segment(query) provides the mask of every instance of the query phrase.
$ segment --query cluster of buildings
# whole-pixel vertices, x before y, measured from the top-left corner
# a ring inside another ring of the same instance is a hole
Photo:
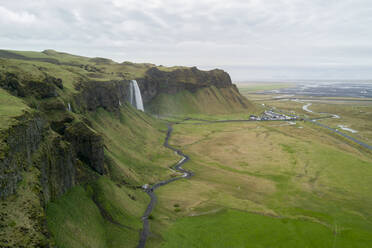
[[[250,115],[249,119],[251,120],[260,121],[277,120],[289,121],[290,120],[295,120],[298,118],[296,117],[288,116],[284,114],[274,112],[273,110],[266,110],[262,115],[261,117],[253,115]]]

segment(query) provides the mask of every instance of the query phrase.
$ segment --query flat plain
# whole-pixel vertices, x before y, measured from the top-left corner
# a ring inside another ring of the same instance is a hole
[[[152,217],[151,227],[155,234],[149,239],[149,247],[372,247],[372,198],[370,194],[372,187],[372,153],[328,130],[307,122],[299,121],[295,123],[277,122],[207,123],[195,120],[189,120],[175,126],[171,144],[190,156],[191,160],[184,167],[196,173],[191,179],[178,181],[158,189],[158,204]],[[367,102],[356,104],[348,102],[313,103],[310,108],[314,113],[303,110],[304,103],[291,101],[279,101],[266,96],[267,100],[261,101],[264,96],[259,95],[255,102],[257,110],[272,107],[297,114],[307,118],[318,118],[331,113],[342,117],[318,120],[336,128],[341,122],[360,131],[352,136],[367,142],[371,139],[368,125],[371,121],[371,105]],[[238,119],[247,118],[246,113],[227,116],[193,116],[202,119]]]

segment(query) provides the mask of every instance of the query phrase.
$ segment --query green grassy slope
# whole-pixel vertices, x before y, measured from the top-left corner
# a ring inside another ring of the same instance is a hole
[[[56,201],[49,204],[47,208],[47,216],[48,226],[55,239],[56,245],[63,248],[84,247],[135,247],[138,241],[138,235],[141,224],[140,218],[148,200],[144,193],[138,190],[132,190],[125,187],[119,187],[107,178],[101,178],[100,180],[84,188],[80,186],[76,187]],[[92,196],[105,209],[106,213],[112,220],[105,218],[96,204],[92,199]]]
[[[174,115],[197,114],[218,114],[240,112],[254,112],[254,106],[246,99],[240,96],[236,90],[232,88],[217,88],[213,86],[211,87],[199,89],[195,94],[185,90],[172,95],[166,94],[161,94],[153,100],[148,108],[150,112],[159,115]]]
[[[46,50],[42,52],[27,51],[0,50],[0,65],[10,64],[16,67],[20,65],[28,67],[31,66],[35,71],[35,67],[44,67],[46,72],[59,72],[62,79],[68,79],[67,74],[71,73],[84,78],[91,78],[97,80],[106,80],[133,79],[143,77],[148,69],[152,67],[156,67],[160,70],[165,71],[171,71],[182,68],[187,68],[176,66],[172,67],[158,66],[148,63],[136,63],[128,62],[118,63],[109,59],[101,58],[92,58],[65,53],[52,50]]]
[[[173,153],[162,146],[166,128],[164,124],[156,121],[151,117],[124,104],[119,115],[102,110],[92,113],[89,118],[93,125],[94,129],[103,135],[106,148],[105,152],[110,171],[108,176],[101,177],[83,186],[76,187],[56,201],[49,203],[47,209],[48,226],[55,238],[56,244],[60,247],[72,248],[85,247],[135,247],[139,238],[139,231],[142,226],[141,217],[149,201],[148,196],[140,189],[134,189],[130,186],[140,186],[146,183],[153,182],[170,177],[173,172],[167,168],[175,163],[178,157]]]
[[[142,185],[145,183],[154,182],[159,179],[169,177],[172,171],[167,168],[179,158],[168,149],[164,148],[163,145],[165,135],[166,127],[165,123],[160,122],[140,111],[135,110],[127,105],[122,105],[120,116],[115,116],[115,114],[102,110],[92,113],[89,118],[92,122],[94,129],[104,136],[106,148],[106,154],[109,159],[113,177],[120,181],[124,181],[131,184]]]
[[[27,111],[31,109],[26,105],[24,101],[14,96],[13,96],[6,91],[0,88],[0,130],[4,130],[4,129],[8,128],[11,123],[14,122],[14,118],[23,114]]]

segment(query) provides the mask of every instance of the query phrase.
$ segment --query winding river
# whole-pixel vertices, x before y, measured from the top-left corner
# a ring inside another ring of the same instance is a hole
[[[317,122],[318,119],[331,118],[335,118],[339,119],[340,117],[339,115],[327,113],[317,113],[320,114],[328,114],[332,116],[333,117],[326,117],[314,119],[309,119],[305,118],[304,121],[310,122],[314,124],[327,129],[344,137],[360,145],[361,146],[370,150],[372,150],[372,146],[369,145],[361,141],[342,132],[341,132],[337,129],[332,128],[326,125]],[[315,113],[315,112],[307,108],[313,104],[311,103],[307,103],[302,107],[303,109],[304,110],[311,113]],[[346,127],[342,125],[339,125],[339,127],[343,130],[354,133],[357,133],[357,131]]]
[[[150,197],[150,202],[148,205],[142,218],[143,225],[143,229],[141,230],[139,243],[137,247],[140,248],[144,248],[148,237],[150,233],[150,228],[149,217],[154,208],[157,201],[157,197],[154,191],[159,187],[170,183],[180,179],[186,178],[190,178],[194,174],[190,171],[185,170],[181,166],[189,161],[189,157],[179,150],[169,145],[169,140],[171,136],[173,129],[172,124],[168,124],[168,128],[166,137],[163,146],[174,151],[177,154],[182,157],[180,161],[175,164],[172,168],[177,171],[183,173],[183,175],[179,177],[175,177],[167,180],[161,181],[157,183],[152,186],[145,189],[145,191]]]

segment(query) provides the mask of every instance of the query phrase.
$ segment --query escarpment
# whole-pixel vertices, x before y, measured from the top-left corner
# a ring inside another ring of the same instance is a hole
[[[39,116],[25,115],[18,119],[19,123],[2,132],[1,135],[3,145],[2,146],[2,151],[0,161],[0,198],[4,198],[16,192],[17,184],[22,178],[22,172],[28,168],[32,163],[32,154],[39,149],[40,144],[44,139],[47,122]]]
[[[1,86],[15,96],[21,97],[24,102],[29,105],[30,110],[15,118],[11,125],[6,128],[2,127],[0,134],[1,143],[0,150],[0,198],[3,206],[0,210],[1,229],[0,234],[0,247],[43,247],[49,244],[45,223],[43,209],[50,201],[59,197],[76,185],[83,183],[89,178],[96,177],[107,173],[104,164],[104,146],[102,137],[93,130],[76,115],[67,110],[64,100],[56,97],[63,94],[63,87],[62,80],[46,77],[40,80],[24,81],[18,78],[17,74],[8,74],[0,80]],[[18,200],[26,199],[33,195],[33,200],[20,207],[13,209],[7,208],[13,204],[21,204]],[[22,215],[22,221],[17,219]],[[22,186],[26,182],[26,189]],[[34,218],[39,214],[41,218]],[[33,179],[27,183],[29,178]],[[15,223],[15,227],[10,223]]]
[[[47,228],[46,209],[50,204],[57,201],[73,190],[80,187],[91,209],[107,207],[102,213],[110,212],[112,202],[101,204],[102,196],[97,198],[98,190],[109,190],[97,187],[98,180],[107,180],[118,193],[121,188],[138,189],[145,182],[168,176],[169,170],[162,168],[157,161],[159,152],[173,156],[167,149],[158,151],[153,147],[163,147],[158,143],[163,137],[159,122],[148,114],[170,114],[226,112],[250,108],[250,103],[240,95],[227,73],[221,70],[202,71],[194,67],[163,68],[150,64],[117,63],[101,58],[92,59],[50,51],[35,54],[32,58],[6,51],[0,51],[0,99],[7,108],[0,108],[0,247],[55,247],[54,242],[58,242],[57,230]],[[144,104],[145,113],[136,110],[128,103],[130,81],[137,80]],[[129,200],[136,202],[132,191]],[[74,231],[76,226],[64,226]],[[92,235],[87,230],[80,235]],[[97,223],[104,223],[104,215]],[[133,231],[133,235],[138,235],[138,229]],[[17,103],[8,102],[8,98]],[[113,221],[119,223],[122,219]],[[125,194],[120,199],[129,195]]]
[[[62,80],[47,76],[39,81],[23,81],[18,79],[17,75],[8,74],[0,82],[2,86],[18,97],[20,92],[24,92],[21,97],[31,106],[32,111],[17,118],[13,125],[1,132],[2,141],[0,165],[0,197],[4,198],[16,192],[17,184],[22,178],[22,173],[33,165],[41,170],[43,192],[54,192],[46,195],[46,201],[65,192],[76,183],[75,167],[80,163],[84,163],[101,175],[105,173],[104,162],[103,142],[102,137],[84,122],[80,117],[69,111],[63,100],[57,97],[63,89]],[[77,96],[84,100],[74,104],[83,113],[89,104],[94,104],[94,108],[87,108],[89,111],[101,107],[113,111],[119,107],[117,98],[113,98],[113,94],[100,90],[102,87],[89,92],[83,91]],[[10,82],[18,88],[7,88]],[[112,88],[111,93],[117,93],[117,88]],[[97,97],[96,92],[99,92]]]
[[[129,80],[123,80],[119,81],[107,81],[103,82],[97,81],[90,81],[86,83],[80,83],[76,85],[76,89],[82,93],[75,95],[74,99],[76,103],[83,109],[90,111],[94,111],[101,107],[108,111],[112,112],[118,109],[129,97],[127,88],[129,87]]]
[[[195,67],[184,69],[177,69],[169,72],[160,70],[154,67],[147,70],[144,77],[138,80],[142,89],[144,101],[149,102],[150,101],[159,94],[163,93],[170,94],[175,94],[183,90],[187,90],[191,92],[195,92],[199,89],[206,87],[214,86],[218,88],[227,88],[233,86],[229,74],[221,70],[217,69],[210,71],[203,71],[199,70]]]
[[[0,87],[14,96],[21,98],[33,111],[19,117],[16,123],[3,131],[1,136],[2,144],[0,175],[0,198],[16,193],[16,186],[22,177],[22,172],[31,166],[34,153],[46,153],[55,154],[54,158],[49,160],[48,164],[41,162],[38,166],[45,172],[54,171],[54,165],[61,168],[59,159],[64,163],[68,164],[67,168],[75,168],[78,161],[88,166],[95,172],[99,174],[105,174],[107,170],[104,165],[104,143],[101,136],[85,122],[83,117],[87,114],[102,109],[114,113],[120,111],[120,107],[128,101],[129,95],[130,73],[133,69],[126,66],[130,66],[143,70],[141,76],[135,77],[138,82],[146,110],[155,113],[169,111],[163,106],[165,98],[172,101],[185,100],[198,104],[192,97],[199,96],[205,100],[210,98],[223,105],[234,107],[236,103],[243,108],[250,107],[246,100],[240,96],[236,86],[232,84],[229,74],[221,70],[202,71],[194,67],[189,68],[183,67],[168,70],[148,63],[143,66],[130,63],[117,64],[104,59],[88,59],[83,63],[50,63],[54,66],[71,74],[63,79],[47,68],[48,59],[39,60],[35,59],[29,60],[23,56],[19,56],[8,51],[3,51],[0,60],[2,67],[0,71]],[[44,190],[57,193],[48,194],[47,199],[57,196],[76,183],[75,169],[71,169],[72,172],[61,175],[61,189]],[[102,81],[90,77],[91,68],[98,68],[94,71],[101,74]],[[42,55],[54,56],[52,60],[60,53],[49,50]],[[110,66],[117,66],[120,71],[108,73]],[[46,66],[34,65],[34,60],[43,62]],[[28,65],[20,64],[19,60],[27,61]],[[110,75],[119,75],[121,79],[111,77]],[[86,72],[87,76],[81,75],[81,70]],[[58,156],[66,153],[70,156]],[[36,70],[32,73],[28,73],[31,69]],[[48,151],[46,143],[51,147]],[[44,182],[49,181],[44,178]]]

